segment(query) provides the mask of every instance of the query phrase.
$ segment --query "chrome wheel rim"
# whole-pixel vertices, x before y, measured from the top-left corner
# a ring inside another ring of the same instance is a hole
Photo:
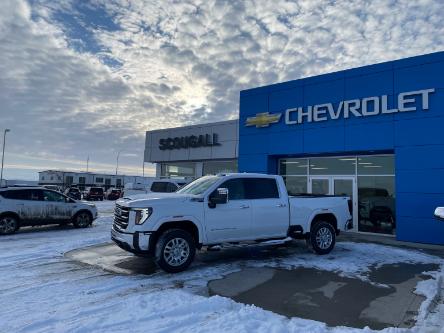
[[[5,217],[0,219],[0,233],[3,234],[11,233],[15,231],[16,227],[16,220],[13,218],[9,217]]]
[[[182,238],[174,238],[167,242],[165,246],[163,253],[164,258],[167,263],[172,266],[179,266],[185,263],[189,256],[190,252],[190,248],[187,241]]]
[[[77,220],[77,224],[82,227],[84,227],[88,225],[90,221],[88,214],[85,213],[83,214],[78,215]]]
[[[333,237],[333,236],[330,230],[326,227],[322,227],[317,231],[316,236],[316,243],[319,248],[324,250],[330,247],[332,243]]]

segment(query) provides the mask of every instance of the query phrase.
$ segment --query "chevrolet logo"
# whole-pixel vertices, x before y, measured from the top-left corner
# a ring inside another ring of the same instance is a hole
[[[267,112],[263,113],[259,113],[255,115],[257,116],[252,117],[248,117],[246,121],[246,126],[256,126],[256,128],[267,127],[271,124],[279,122],[280,119],[282,114],[281,113],[271,114]]]

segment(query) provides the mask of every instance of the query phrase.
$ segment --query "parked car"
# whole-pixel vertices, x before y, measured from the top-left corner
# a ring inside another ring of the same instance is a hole
[[[393,230],[396,226],[395,213],[395,200],[385,188],[361,188],[358,190],[359,206],[359,220],[366,220],[370,221],[372,225],[376,227],[383,223],[390,225]]]
[[[435,218],[440,219],[438,220],[444,221],[444,207],[437,207],[435,210],[434,214]]]
[[[84,191],[83,199],[89,201],[103,201],[104,197],[104,191],[102,187],[89,187],[91,188],[87,188],[85,192]]]
[[[80,190],[78,188],[74,187],[69,187],[71,188],[67,188],[64,193],[65,195],[75,200],[81,200],[82,195]]]
[[[174,193],[148,193],[145,198],[133,200],[122,198],[116,202],[114,223],[111,232],[111,239],[123,249],[138,255],[154,256],[157,264],[167,272],[179,272],[185,270],[193,260],[196,250],[204,246],[210,247],[227,243],[260,242],[279,239],[284,241],[288,237],[307,240],[317,254],[327,254],[334,248],[336,235],[353,227],[353,222],[348,205],[349,198],[345,196],[324,196],[308,195],[296,197],[289,197],[282,176],[241,173],[201,177]]]
[[[97,208],[93,205],[76,201],[58,192],[41,187],[30,187],[26,188],[22,187],[16,188],[10,187],[0,189],[0,235],[11,234],[19,230],[19,227],[54,224],[67,224],[71,223],[77,228],[84,228],[89,226],[97,216]]]
[[[120,198],[121,194],[121,190],[119,189],[113,189],[111,188],[107,190],[105,194],[105,198],[108,200],[116,200]]]
[[[128,197],[141,194],[156,193],[169,193],[177,191],[181,187],[186,183],[183,181],[171,179],[154,179],[144,184],[140,183],[127,183],[124,188],[121,194],[121,197]]]

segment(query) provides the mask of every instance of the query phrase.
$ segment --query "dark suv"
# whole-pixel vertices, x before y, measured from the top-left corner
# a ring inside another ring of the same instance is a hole
[[[84,197],[84,199],[90,201],[103,201],[104,197],[104,192],[103,188],[99,187],[91,187],[85,192]]]
[[[78,188],[74,187],[69,187],[71,188],[67,188],[64,193],[65,195],[75,200],[81,200],[81,192]]]
[[[117,189],[111,189],[111,188],[106,192],[105,197],[108,200],[116,200],[120,198],[121,194],[121,190]]]

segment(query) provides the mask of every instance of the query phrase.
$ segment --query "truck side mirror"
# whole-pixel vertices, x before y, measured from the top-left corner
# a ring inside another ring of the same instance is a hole
[[[228,192],[229,192],[227,188],[217,188],[209,197],[208,204],[210,208],[215,208],[217,204],[224,204],[228,203]]]
[[[438,207],[437,209],[436,207],[434,214],[435,218],[439,219],[440,220],[444,221],[444,207]]]

